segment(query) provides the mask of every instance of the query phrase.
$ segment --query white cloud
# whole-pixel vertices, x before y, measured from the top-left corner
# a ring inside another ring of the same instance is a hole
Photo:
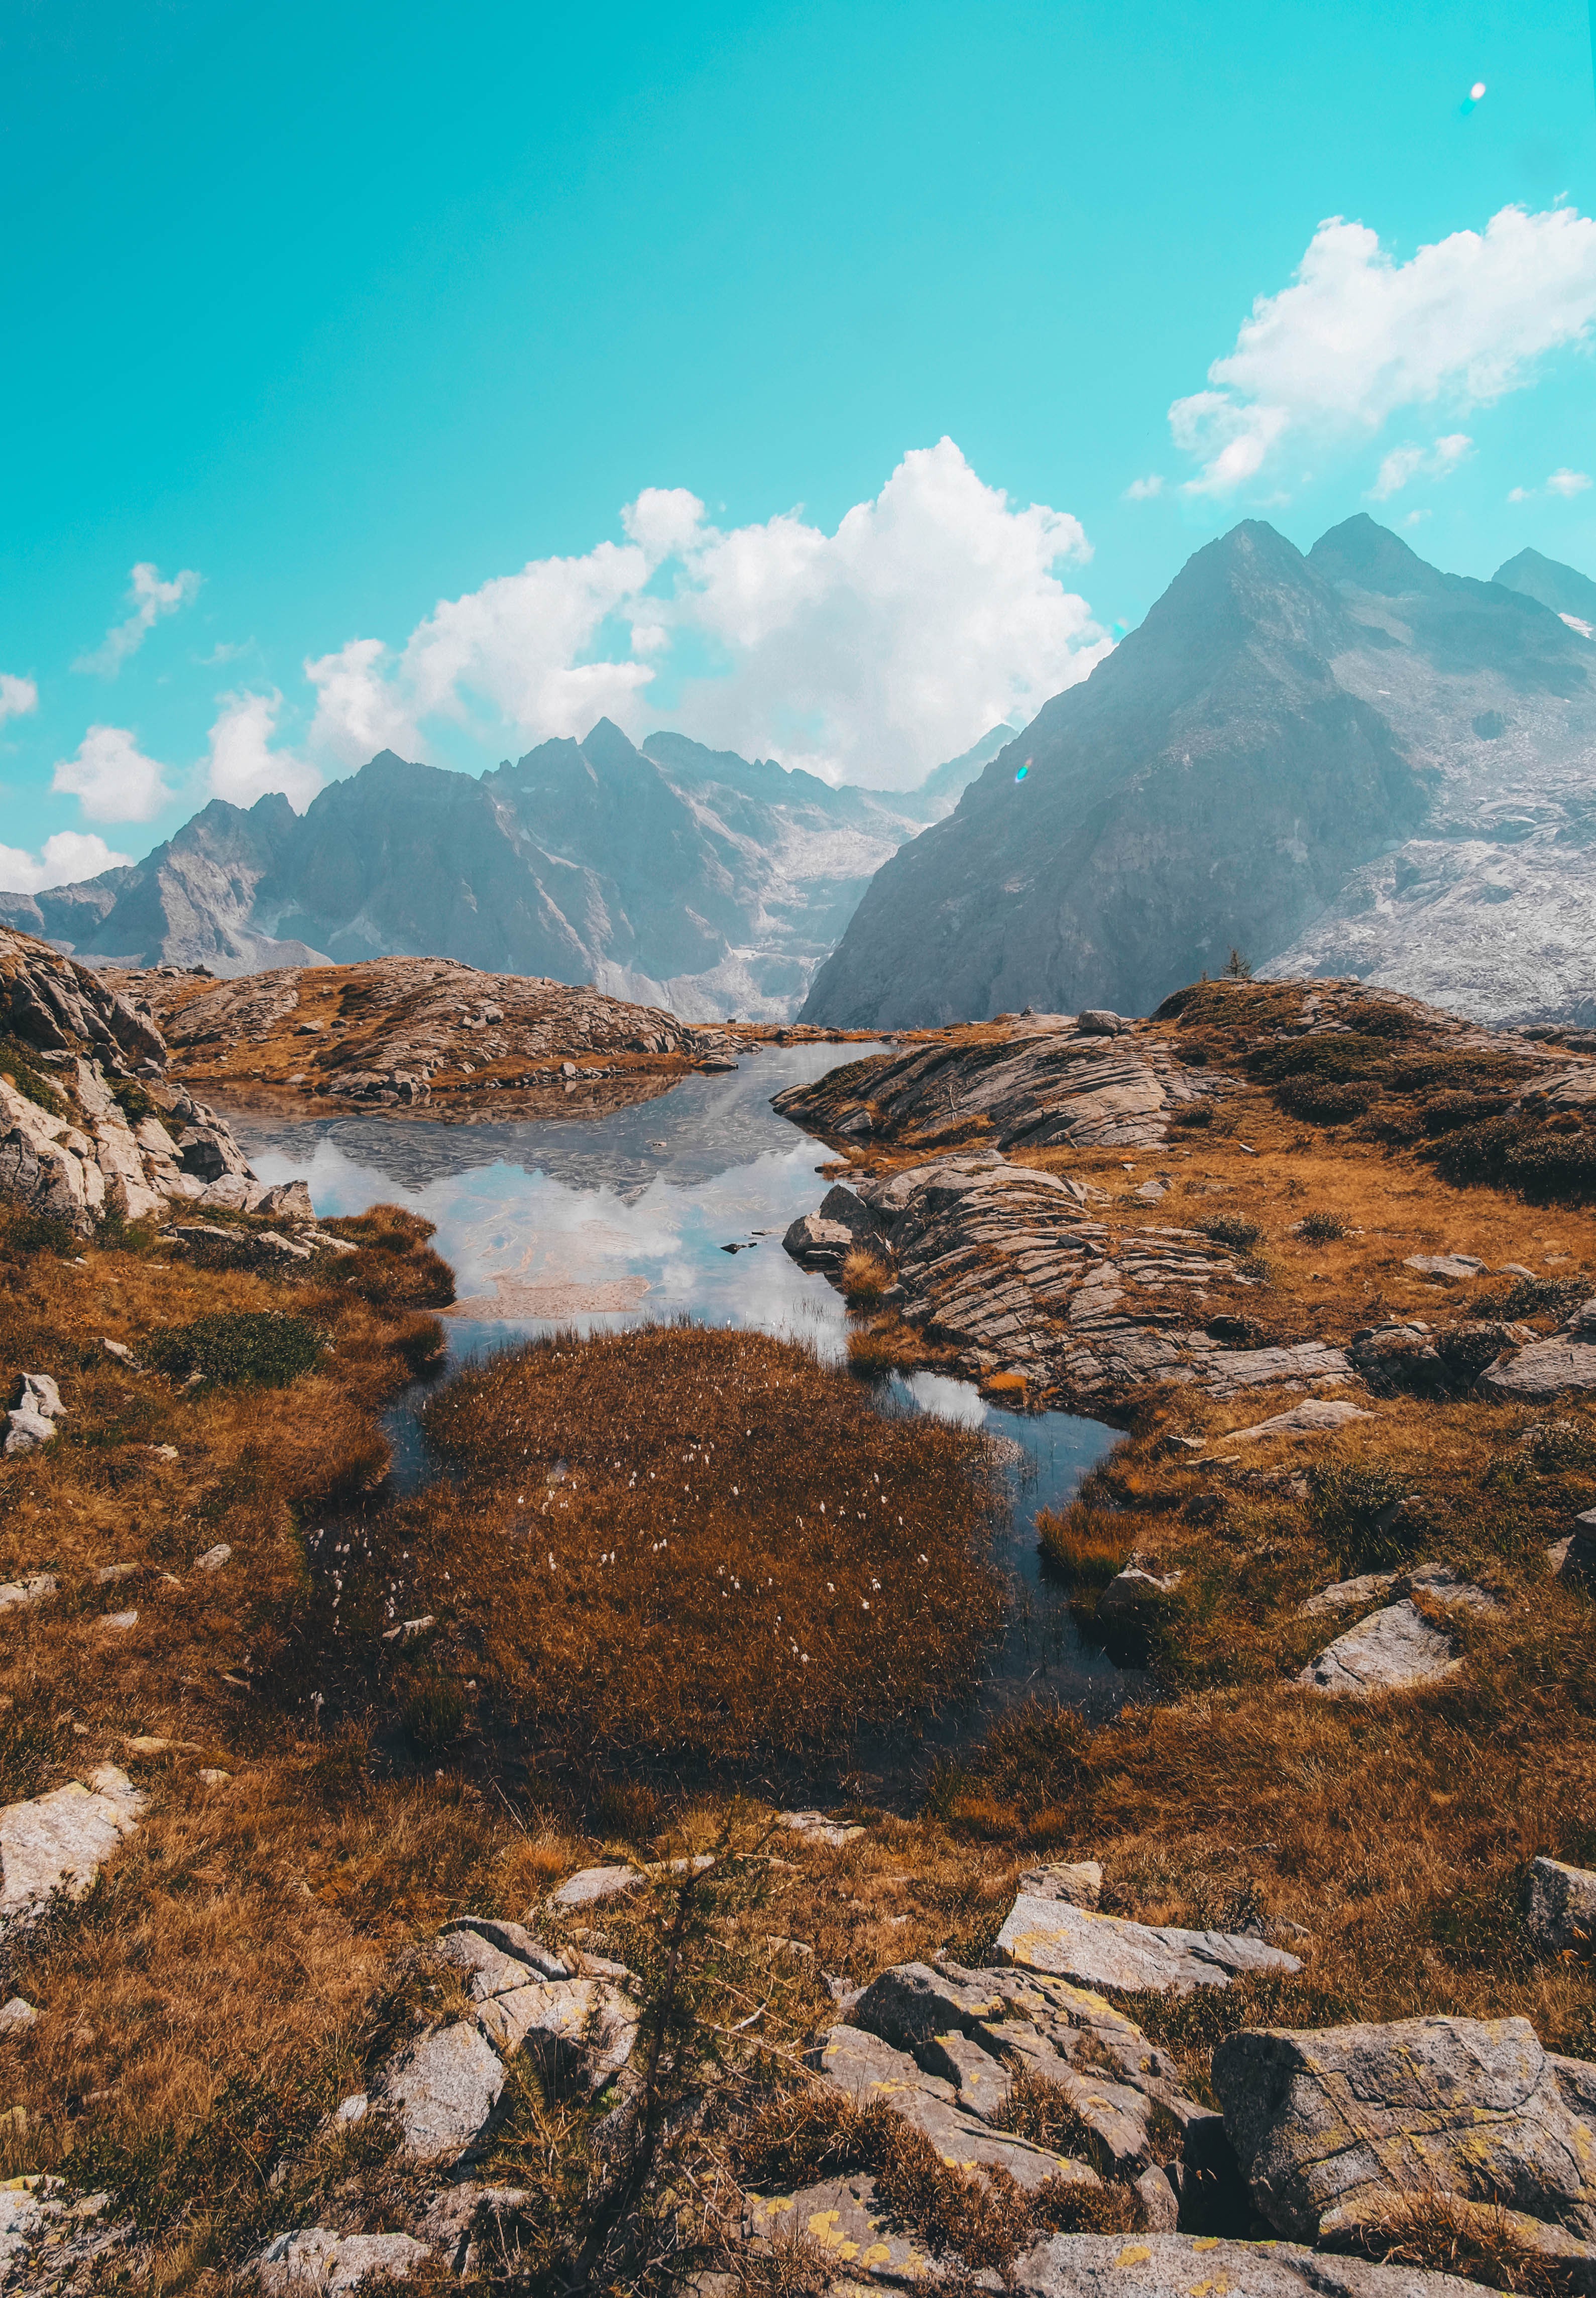
[[[109,822],[147,821],[171,799],[173,792],[164,784],[162,765],[141,753],[132,732],[125,728],[97,723],[90,727],[73,758],[56,761],[53,773],[52,789],[78,796],[88,819]]]
[[[504,728],[524,741],[584,733],[604,715],[640,736],[666,715],[649,691],[679,661],[689,666],[668,720],[702,740],[845,778],[906,787],[1004,719],[1023,722],[1053,694],[1087,674],[1111,643],[1054,569],[1091,553],[1079,522],[1043,504],[1020,508],[976,476],[951,439],[906,454],[877,498],[854,506],[830,534],[796,509],[724,533],[706,521],[704,505],[684,489],[647,489],[621,515],[626,542],[604,541],[583,557],[539,560],[434,609],[395,655],[376,639],[357,639],[305,665],[318,698],[308,745],[313,756],[352,765],[383,747],[423,753],[422,723],[434,716]]]
[[[12,716],[29,714],[37,709],[38,698],[37,684],[32,679],[0,673],[0,724]]]
[[[1140,500],[1154,499],[1164,492],[1166,483],[1162,475],[1154,473],[1134,480],[1123,490],[1123,499],[1129,500]]]
[[[1492,218],[1484,233],[1460,231],[1397,263],[1367,227],[1336,217],[1319,226],[1291,285],[1256,300],[1231,351],[1210,367],[1210,389],[1174,401],[1169,416],[1176,444],[1203,465],[1186,492],[1224,496],[1255,476],[1276,445],[1292,433],[1372,435],[1397,409],[1446,400],[1461,407],[1484,406],[1529,383],[1547,353],[1588,340],[1596,323],[1596,222],[1565,206],[1535,214],[1507,206]]]
[[[1589,475],[1564,467],[1551,474],[1541,489],[1516,486],[1508,492],[1507,500],[1513,504],[1538,499],[1543,495],[1554,495],[1565,500],[1572,499],[1591,487],[1593,482]]]
[[[310,736],[310,748],[343,765],[360,765],[386,748],[403,755],[416,750],[420,743],[412,719],[398,700],[392,683],[390,652],[380,640],[351,640],[339,651],[305,662],[306,674],[317,690],[317,707]]]
[[[1374,487],[1369,491],[1373,500],[1386,500],[1419,475],[1441,480],[1451,475],[1473,451],[1473,440],[1466,434],[1453,434],[1436,439],[1429,450],[1410,444],[1392,451],[1383,459]]]
[[[112,867],[128,865],[132,857],[112,849],[99,835],[72,831],[56,832],[45,840],[40,856],[36,856],[23,849],[0,845],[0,886],[6,891],[33,894],[48,888],[72,883],[97,875]]]
[[[283,793],[297,811],[302,812],[321,785],[321,776],[310,764],[290,750],[273,751],[271,740],[281,703],[281,696],[248,692],[220,697],[223,709],[210,731],[210,753],[207,766],[208,795],[247,808],[265,793]]]
[[[74,670],[114,676],[123,662],[137,651],[156,621],[192,601],[200,589],[201,576],[193,570],[182,570],[170,582],[163,582],[154,563],[142,561],[131,569],[128,599],[133,610],[123,622],[112,627],[97,650],[75,661]]]

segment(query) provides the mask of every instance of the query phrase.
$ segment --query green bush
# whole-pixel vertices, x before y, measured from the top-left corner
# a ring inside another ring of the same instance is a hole
[[[1446,1137],[1430,1154],[1441,1177],[1454,1183],[1486,1182],[1517,1188],[1531,1201],[1584,1203],[1596,1195],[1596,1137],[1551,1131],[1544,1125],[1524,1116],[1506,1115],[1463,1127]]]
[[[1381,1466],[1330,1466],[1311,1469],[1309,1514],[1313,1526],[1347,1576],[1396,1568],[1412,1558],[1427,1529],[1421,1517],[1404,1507],[1410,1494],[1407,1484]]]
[[[1238,1251],[1243,1251],[1255,1244],[1263,1234],[1259,1224],[1236,1216],[1212,1216],[1196,1222],[1199,1232],[1213,1241]]]
[[[1300,1234],[1310,1242],[1328,1242],[1344,1238],[1349,1233],[1348,1224],[1338,1215],[1325,1211],[1312,1211],[1304,1216],[1299,1225]]]
[[[31,1054],[14,1040],[0,1041],[0,1075],[4,1075],[18,1093],[54,1116],[63,1117],[67,1114],[66,1099],[39,1069]]]
[[[1336,1082],[1312,1076],[1290,1077],[1274,1089],[1277,1104],[1287,1114],[1322,1123],[1340,1123],[1361,1115],[1382,1097],[1381,1087],[1372,1082]]]
[[[222,1386],[283,1387],[319,1364],[325,1349],[321,1335],[306,1319],[279,1312],[227,1312],[202,1318],[186,1326],[156,1327],[145,1348],[145,1360],[153,1368],[174,1378],[186,1379],[197,1373],[208,1384]]]
[[[159,1118],[165,1114],[140,1083],[131,1079],[120,1079],[110,1082],[111,1095],[120,1107],[130,1126],[136,1126],[145,1119],[153,1116]]]

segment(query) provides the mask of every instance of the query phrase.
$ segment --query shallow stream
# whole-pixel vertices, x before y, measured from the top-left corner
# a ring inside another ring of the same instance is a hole
[[[459,1302],[446,1314],[451,1368],[555,1327],[597,1331],[682,1315],[708,1324],[748,1326],[805,1341],[839,1361],[847,1351],[844,1303],[824,1278],[801,1269],[781,1248],[785,1228],[821,1201],[823,1147],[770,1109],[771,1096],[871,1049],[810,1045],[745,1056],[737,1072],[690,1078],[659,1097],[598,1116],[466,1125],[374,1116],[286,1119],[244,1109],[226,1112],[264,1181],[305,1177],[318,1213],[327,1219],[399,1201],[436,1225],[435,1244],[455,1270]],[[1107,1426],[1061,1412],[1013,1414],[988,1404],[966,1383],[922,1372],[887,1383],[878,1393],[883,1410],[932,1413],[980,1426],[1008,1441],[1013,1504],[995,1553],[1010,1591],[1004,1622],[972,1699],[913,1733],[853,1750],[851,1775],[867,1774],[880,1793],[914,1787],[937,1757],[953,1755],[1007,1706],[1036,1693],[1105,1717],[1141,1684],[1080,1639],[1062,1591],[1044,1575],[1034,1529],[1038,1510],[1063,1506],[1117,1437]],[[396,1486],[414,1491],[434,1473],[416,1412],[426,1389],[418,1384],[388,1413]]]

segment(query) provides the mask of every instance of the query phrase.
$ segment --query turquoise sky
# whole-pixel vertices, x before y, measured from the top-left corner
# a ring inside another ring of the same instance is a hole
[[[1586,0],[1438,6],[895,4],[579,9],[12,0],[0,54],[7,317],[0,657],[0,838],[12,873],[62,832],[140,855],[215,789],[250,798],[277,759],[296,798],[354,762],[365,728],[400,729],[410,754],[478,769],[602,703],[639,733],[659,723],[898,782],[965,744],[994,703],[1020,715],[1142,615],[1193,547],[1240,516],[1268,516],[1301,544],[1354,509],[1373,508],[1441,566],[1480,574],[1526,543],[1596,574],[1596,115]],[[1228,382],[1210,383],[1257,297],[1280,297],[1333,216],[1378,236],[1319,240],[1319,305],[1284,305]],[[1525,217],[1477,262],[1449,242],[1517,206]],[[833,544],[843,515],[880,497],[907,451],[957,448],[919,464]],[[657,504],[629,546],[620,512],[646,489],[689,491]],[[1228,438],[1260,459],[1235,485],[1212,469]],[[585,562],[477,599],[486,583],[560,558]],[[369,641],[319,692],[302,665]],[[403,652],[441,599],[473,605]]]

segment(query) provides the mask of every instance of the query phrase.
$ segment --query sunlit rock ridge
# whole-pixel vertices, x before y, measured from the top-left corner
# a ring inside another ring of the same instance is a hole
[[[1305,557],[1265,522],[1246,521],[1194,555],[1140,626],[1083,682],[1054,698],[967,789],[956,809],[884,864],[801,1011],[804,1020],[864,1028],[943,1024],[1020,1008],[1149,1012],[1172,987],[1223,965],[1233,945],[1270,975],[1352,975],[1489,1021],[1596,1021],[1596,905],[1591,901],[1589,844],[1596,827],[1596,649],[1576,608],[1596,588],[1575,571],[1526,551],[1489,583],[1440,573],[1365,515],[1330,530]]]

